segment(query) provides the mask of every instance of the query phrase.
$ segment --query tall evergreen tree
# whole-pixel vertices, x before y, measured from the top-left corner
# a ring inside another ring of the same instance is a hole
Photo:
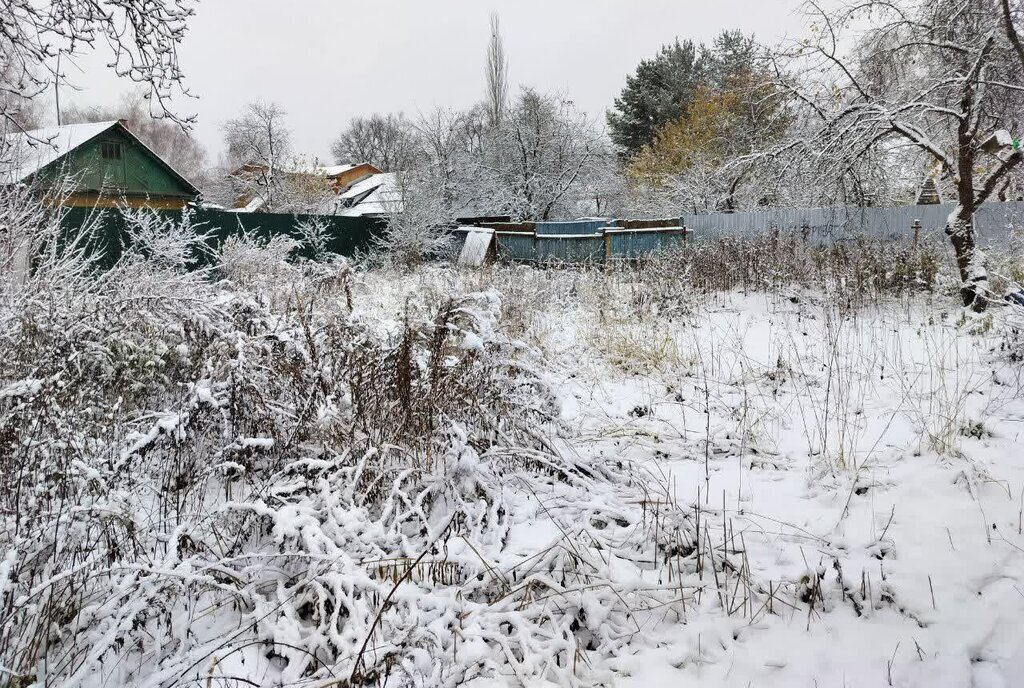
[[[672,45],[663,46],[657,57],[641,61],[633,75],[627,76],[626,85],[621,94],[615,101],[615,108],[607,113],[607,119],[611,138],[627,157],[631,157],[654,139],[656,134],[665,124],[680,117],[692,101],[697,88],[704,77],[705,67],[703,55],[705,51],[698,49],[691,40],[681,42],[677,39]]]
[[[715,39],[709,49],[702,46],[702,61],[705,66],[704,75],[710,87],[718,91],[727,91],[735,87],[737,81],[743,81],[756,70],[761,56],[753,36],[747,36],[738,30],[724,30]]]

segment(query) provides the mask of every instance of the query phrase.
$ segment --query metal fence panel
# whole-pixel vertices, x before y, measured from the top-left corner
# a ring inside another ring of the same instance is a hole
[[[701,215],[687,214],[680,218],[681,225],[694,230],[695,239],[712,239],[724,236],[748,237],[774,230],[805,232],[809,239],[824,241],[845,240],[861,234],[890,239],[907,238],[913,235],[912,223],[916,220],[921,223],[921,236],[937,236],[942,234],[955,204],[945,203],[935,205],[907,206],[884,208],[862,208],[845,206],[807,209],[776,209],[737,213],[717,213]],[[976,213],[976,229],[980,244],[1001,245],[1010,240],[1011,235],[1024,229],[1024,201],[986,203]]]
[[[533,233],[515,232],[499,232],[496,235],[497,254],[500,259],[529,262],[536,260],[536,244]]]
[[[312,258],[315,248],[303,241],[302,224],[318,221],[325,225],[327,251],[348,257],[369,250],[385,228],[383,222],[374,218],[302,215],[267,213],[237,213],[216,209],[198,208],[185,211],[191,213],[192,224],[200,234],[205,234],[207,250],[198,255],[195,267],[207,266],[213,262],[215,254],[229,237],[246,234],[265,240],[275,236],[288,236],[300,242],[292,255],[296,258]],[[60,209],[63,234],[68,238],[86,226],[93,226],[96,230],[86,246],[87,252],[94,257],[98,269],[109,269],[119,260],[130,240],[125,214],[120,209],[67,208]],[[183,210],[145,210],[175,221],[181,221]]]
[[[663,250],[681,245],[686,240],[681,228],[661,228],[659,229],[622,230],[605,230],[608,257],[614,259],[633,259],[642,258]]]
[[[536,235],[536,260],[543,262],[603,262],[605,249],[604,238],[602,234],[578,235],[567,234],[562,236],[556,235]]]

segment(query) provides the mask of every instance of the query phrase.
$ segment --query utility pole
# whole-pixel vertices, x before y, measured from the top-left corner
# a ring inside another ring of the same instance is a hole
[[[59,91],[60,67],[61,52],[58,51],[54,84],[55,91],[56,111],[57,125],[62,126]]]

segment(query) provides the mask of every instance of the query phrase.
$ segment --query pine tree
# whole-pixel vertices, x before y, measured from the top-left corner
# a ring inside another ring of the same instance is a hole
[[[626,159],[631,159],[646,146],[652,144],[666,125],[685,116],[700,88],[716,93],[734,89],[737,81],[748,82],[760,58],[755,40],[739,31],[723,31],[715,39],[710,47],[676,39],[674,43],[663,47],[656,57],[641,62],[633,75],[627,76],[626,85],[607,116],[611,137]]]
[[[680,117],[692,101],[698,86],[705,76],[704,50],[698,48],[689,40],[681,42],[677,39],[673,44],[664,46],[655,58],[641,61],[633,75],[627,76],[626,86],[615,102],[615,108],[607,114],[611,138],[627,158],[633,156],[654,139],[656,134],[665,124]]]
[[[740,201],[744,171],[729,163],[779,138],[789,125],[784,94],[774,87],[753,38],[736,31],[721,32],[710,47],[700,46],[698,59],[701,66],[700,82],[688,101],[671,118],[655,131],[651,139],[631,156],[627,167],[630,177],[647,187],[673,190],[695,212],[735,208]]]

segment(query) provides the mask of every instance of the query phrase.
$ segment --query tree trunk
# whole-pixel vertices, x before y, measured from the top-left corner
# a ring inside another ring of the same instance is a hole
[[[974,180],[976,156],[978,152],[970,126],[970,117],[965,114],[958,125],[957,188],[958,204],[949,218],[946,230],[953,246],[961,282],[961,295],[964,305],[979,313],[985,310],[988,304],[986,295],[988,291],[987,276],[976,249],[974,220],[976,211],[980,204],[976,198]],[[968,81],[961,103],[961,112],[972,113],[974,92]]]
[[[988,302],[987,294],[988,290],[987,277],[984,266],[979,264],[980,258],[976,249],[974,226],[974,208],[972,203],[968,202],[959,205],[951,216],[946,231],[953,246],[961,282],[960,293],[965,307],[969,307],[976,312],[982,312],[987,308]]]

